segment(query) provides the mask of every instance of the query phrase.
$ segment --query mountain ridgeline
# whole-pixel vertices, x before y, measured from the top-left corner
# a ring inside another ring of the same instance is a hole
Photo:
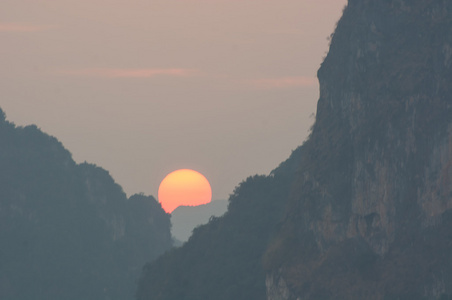
[[[56,139],[47,135],[34,126],[18,127],[5,120],[5,114],[0,109],[0,299],[28,300],[61,299],[70,300],[133,299],[137,279],[145,262],[149,262],[171,247],[170,218],[152,196],[134,195],[128,199],[120,186],[115,183],[107,171],[87,163],[77,164],[72,160],[71,155]]]
[[[174,239],[180,244],[188,240],[192,233],[193,229],[200,225],[207,223],[212,216],[217,217],[221,216],[226,212],[228,203],[227,200],[215,200],[207,204],[196,206],[180,206],[174,210],[171,214],[171,219],[172,227],[171,232]]]
[[[268,176],[253,176],[242,182],[231,197],[227,213],[196,229],[186,244],[167,253],[144,268],[137,292],[137,300],[252,299],[283,300],[310,299],[452,299],[452,171],[452,0],[349,0],[332,38],[329,52],[319,70],[320,93],[315,124],[308,140]]]

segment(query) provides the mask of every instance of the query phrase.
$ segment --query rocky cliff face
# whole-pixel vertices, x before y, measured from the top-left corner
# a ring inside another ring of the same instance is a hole
[[[267,299],[435,299],[452,296],[452,257],[448,241],[452,235],[450,214],[452,205],[452,72],[451,68],[452,22],[452,2],[445,0],[388,0],[384,1],[350,0],[334,34],[329,53],[319,71],[320,93],[316,122],[311,137],[305,145],[307,153],[300,165],[299,177],[295,182],[285,223],[267,253]]]

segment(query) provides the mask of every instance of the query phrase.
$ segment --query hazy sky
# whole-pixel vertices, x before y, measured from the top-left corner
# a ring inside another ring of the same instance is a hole
[[[304,141],[313,122],[318,94],[317,70],[328,48],[328,40],[347,0],[0,0],[0,106],[6,113],[8,119],[18,125],[35,124],[44,131],[58,138],[72,154],[77,162],[87,161],[107,169],[128,195],[140,192],[156,196],[160,181],[171,171],[182,168],[192,168],[202,173],[211,181],[214,199],[226,199],[236,185],[250,175],[267,174],[289,156],[292,150]]]

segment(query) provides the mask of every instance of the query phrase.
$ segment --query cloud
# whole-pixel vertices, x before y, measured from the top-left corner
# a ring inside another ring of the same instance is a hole
[[[34,32],[41,31],[45,30],[49,28],[49,26],[42,26],[26,24],[14,23],[0,23],[0,32]]]
[[[118,68],[87,68],[89,69],[69,70],[64,70],[57,72],[61,74],[77,76],[89,77],[110,78],[149,78],[159,76],[187,77],[196,75],[198,73],[196,70],[188,69],[177,68],[161,69],[134,69],[124,68],[126,69]]]
[[[318,84],[318,80],[314,77],[309,77],[299,76],[297,77],[287,77],[275,78],[257,79],[248,81],[248,85],[249,84],[256,88],[261,89],[271,89],[301,87],[309,87],[314,86]]]

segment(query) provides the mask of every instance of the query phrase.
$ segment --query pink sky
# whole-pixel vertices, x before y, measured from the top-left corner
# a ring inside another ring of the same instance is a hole
[[[61,70],[57,72],[64,75],[73,76],[91,77],[116,78],[149,78],[159,76],[170,76],[181,77],[192,76],[196,75],[197,71],[196,70],[182,69],[128,69],[106,68],[92,68],[88,69],[75,69]]]
[[[327,37],[331,34],[346,2],[341,0],[144,0],[3,0],[0,15],[0,79],[2,83],[0,105],[9,119],[18,125],[35,124],[46,132],[57,137],[72,153],[77,162],[89,161],[107,169],[128,194],[142,192],[156,196],[160,181],[171,171],[182,168],[194,169],[204,174],[211,182],[214,199],[227,198],[239,182],[252,174],[267,174],[290,155],[291,151],[303,142],[313,121],[318,94],[317,70],[328,49]]]

